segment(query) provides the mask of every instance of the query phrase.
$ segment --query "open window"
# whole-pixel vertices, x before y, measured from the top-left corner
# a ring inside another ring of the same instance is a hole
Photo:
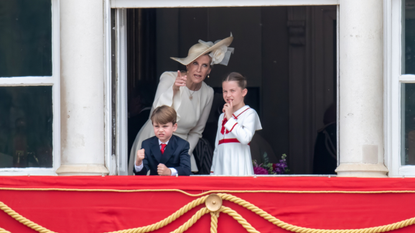
[[[387,100],[385,119],[386,130],[385,132],[390,176],[415,176],[415,76],[415,0],[393,0],[386,3],[386,10],[391,12],[391,17],[386,18],[387,31],[386,32],[386,51],[391,53],[385,55],[386,59],[385,83],[386,89],[386,102]]]
[[[118,156],[119,174],[125,174],[126,168],[129,148],[137,133],[149,115],[141,117],[142,110],[151,105],[160,75],[165,71],[172,71],[185,68],[169,58],[172,56],[181,57],[187,56],[188,49],[200,39],[207,41],[213,41],[227,37],[231,32],[235,38],[231,46],[236,48],[228,66],[215,65],[209,79],[205,79],[206,83],[214,88],[216,94],[212,109],[203,136],[213,147],[219,114],[223,104],[221,89],[221,81],[228,72],[238,71],[248,78],[248,95],[245,102],[257,111],[262,122],[263,130],[257,132],[251,144],[252,157],[261,163],[265,152],[271,162],[278,162],[282,154],[287,154],[290,174],[335,174],[334,170],[337,166],[337,73],[337,1],[331,5],[309,6],[278,6],[278,1],[271,6],[259,6],[229,7],[223,6],[191,8],[161,8],[157,5],[153,8],[140,8],[140,1],[127,6],[121,1],[113,1],[113,7],[130,7],[134,9],[117,9],[112,11],[115,62],[112,67],[119,76],[112,83],[115,96],[114,115],[117,123],[114,137],[114,151]],[[128,138],[128,147],[122,138]],[[127,63],[120,63],[121,59]]]
[[[24,0],[20,1],[0,1],[0,120],[0,174],[38,174],[51,175],[60,165],[60,84],[59,80],[60,74],[59,66],[60,62],[59,55],[59,0],[43,0],[37,1]]]

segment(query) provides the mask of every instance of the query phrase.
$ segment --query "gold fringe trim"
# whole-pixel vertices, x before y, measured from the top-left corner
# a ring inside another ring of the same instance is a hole
[[[415,224],[415,218],[412,218],[395,223],[375,227],[356,229],[335,229],[337,230],[307,228],[286,223],[278,219],[252,204],[238,197],[224,193],[219,193],[218,196],[223,199],[237,204],[253,212],[276,226],[289,231],[299,233],[375,233],[386,232],[403,228]],[[218,212],[211,212],[208,208],[204,207],[198,211],[186,222],[174,231],[172,233],[180,233],[186,231],[204,215],[210,213],[211,215],[211,220],[210,233],[217,233],[218,218],[219,212],[225,213],[231,216],[249,232],[259,233],[259,232],[240,215],[229,207],[221,206]],[[203,204],[209,196],[203,196],[189,203],[168,217],[156,223],[147,226],[112,232],[113,233],[141,233],[155,231],[165,226],[174,221],[185,213],[199,205]],[[0,209],[2,210],[19,222],[39,232],[49,233],[53,232],[21,216],[2,202],[0,202]],[[0,232],[9,232],[1,228],[0,227]]]

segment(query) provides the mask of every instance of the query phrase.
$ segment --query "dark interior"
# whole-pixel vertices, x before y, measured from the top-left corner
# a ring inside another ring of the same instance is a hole
[[[127,11],[128,94],[129,116],[129,145],[130,147],[137,133],[148,117],[148,111],[139,112],[144,108],[151,106],[160,75],[165,71],[183,70],[186,68],[169,57],[186,57],[189,48],[200,40],[213,41],[227,37],[232,33],[235,39],[231,45],[235,49],[228,66],[215,65],[209,78],[204,81],[215,90],[215,100],[203,136],[213,148],[217,126],[217,122],[223,103],[221,91],[221,80],[232,71],[239,72],[248,78],[248,94],[245,102],[257,111],[260,117],[263,129],[256,133],[251,143],[252,158],[261,163],[265,152],[271,162],[278,162],[283,154],[287,154],[288,166],[291,174],[333,174],[337,165],[336,98],[337,94],[336,67],[336,6],[297,6],[295,7],[256,7],[133,9]]]

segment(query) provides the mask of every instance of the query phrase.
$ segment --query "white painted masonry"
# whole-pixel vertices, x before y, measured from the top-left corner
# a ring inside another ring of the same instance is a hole
[[[340,131],[340,165],[336,170],[339,176],[385,176],[388,171],[384,164],[383,104],[383,0],[341,0],[340,5],[340,70],[340,105],[339,117]]]
[[[104,165],[104,76],[104,42],[103,29],[104,25],[103,14],[103,0],[91,0],[87,1],[79,0],[64,1],[61,4],[61,81],[61,111],[62,127],[61,140],[62,144],[61,167],[55,172],[60,175],[99,175],[106,174],[109,172]]]

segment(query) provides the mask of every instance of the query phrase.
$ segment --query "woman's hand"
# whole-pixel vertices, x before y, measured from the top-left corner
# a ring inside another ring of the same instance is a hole
[[[233,104],[231,99],[230,101],[224,104],[223,110],[222,110],[225,115],[226,119],[228,119],[228,120],[232,117],[233,111]]]
[[[182,74],[179,70],[177,72],[177,76],[175,81],[173,87],[174,94],[177,94],[175,93],[180,90],[178,89],[182,86],[186,86],[187,76],[186,74]]]

